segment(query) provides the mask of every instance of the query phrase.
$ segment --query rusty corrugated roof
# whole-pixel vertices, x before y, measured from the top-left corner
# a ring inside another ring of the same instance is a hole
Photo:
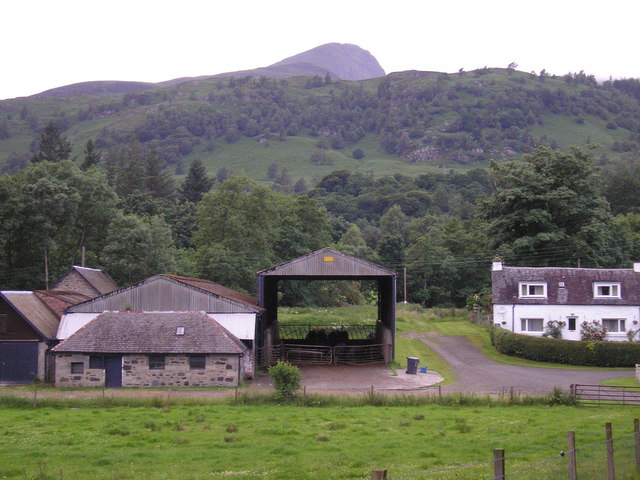
[[[46,339],[52,340],[56,338],[59,322],[59,318],[33,291],[2,291],[0,294],[11,307],[41,335]]]
[[[201,312],[104,312],[57,346],[52,350],[56,352],[100,353],[185,354],[244,354],[248,348],[236,337],[214,320]],[[183,335],[177,335],[177,327],[184,327]]]
[[[59,319],[64,314],[64,310],[70,306],[83,302],[91,298],[78,292],[67,291],[45,290],[38,290],[33,293],[54,312]]]
[[[187,285],[200,289],[218,296],[226,298],[245,304],[254,308],[260,308],[257,304],[257,299],[247,294],[242,293],[208,280],[167,274],[161,275]]]

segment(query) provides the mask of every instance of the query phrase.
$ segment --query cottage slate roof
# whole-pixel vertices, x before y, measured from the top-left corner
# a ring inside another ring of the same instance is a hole
[[[58,284],[67,276],[74,271],[86,280],[91,287],[93,287],[98,295],[103,295],[109,293],[118,289],[118,286],[114,280],[106,273],[99,269],[77,266],[72,266],[72,268],[54,285],[52,289],[55,290]]]
[[[368,261],[348,255],[337,250],[327,247],[259,272],[257,276],[280,276],[305,277],[396,277],[397,272],[380,266]]]
[[[492,295],[494,304],[529,304],[558,305],[640,305],[640,272],[636,272],[632,269],[603,269],[581,268],[547,267],[503,267],[502,270],[492,271]],[[520,282],[547,282],[547,298],[519,298],[519,286]],[[598,282],[620,283],[621,298],[594,298],[593,284]],[[564,287],[559,286],[564,282]]]
[[[57,352],[96,353],[189,354],[244,354],[248,349],[240,340],[203,312],[104,312],[51,350]],[[184,327],[184,335],[176,335],[177,327]]]
[[[59,322],[59,318],[33,291],[1,291],[0,295],[13,309],[45,339],[52,340],[56,338]]]

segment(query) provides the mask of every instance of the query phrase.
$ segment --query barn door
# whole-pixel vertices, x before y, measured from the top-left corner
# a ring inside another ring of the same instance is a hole
[[[37,375],[38,361],[38,342],[0,342],[0,382],[21,383],[29,383],[34,381]]]
[[[108,388],[118,388],[122,386],[122,356],[115,356],[111,357],[104,357],[105,379],[105,386]]]

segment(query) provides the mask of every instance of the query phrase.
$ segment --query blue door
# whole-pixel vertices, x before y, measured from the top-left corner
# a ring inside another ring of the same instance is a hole
[[[38,342],[0,342],[0,382],[21,383],[29,383],[34,381],[37,375],[38,361]]]
[[[108,388],[118,388],[122,386],[122,356],[110,356],[104,358],[105,378],[105,386]]]

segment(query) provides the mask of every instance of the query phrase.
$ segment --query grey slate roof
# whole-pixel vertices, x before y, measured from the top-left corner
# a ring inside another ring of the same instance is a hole
[[[632,269],[601,269],[550,267],[505,267],[498,271],[492,271],[492,295],[494,304],[595,305],[640,305],[640,272],[636,272]],[[519,282],[547,282],[547,299],[532,299],[519,298]],[[621,298],[600,298],[594,299],[593,286],[595,282],[621,283]],[[560,282],[564,282],[564,289],[559,286]]]
[[[54,352],[99,353],[195,354],[244,354],[248,348],[236,337],[214,320],[201,312],[124,312],[104,312],[54,348]],[[176,335],[177,327],[184,327],[184,335]]]

